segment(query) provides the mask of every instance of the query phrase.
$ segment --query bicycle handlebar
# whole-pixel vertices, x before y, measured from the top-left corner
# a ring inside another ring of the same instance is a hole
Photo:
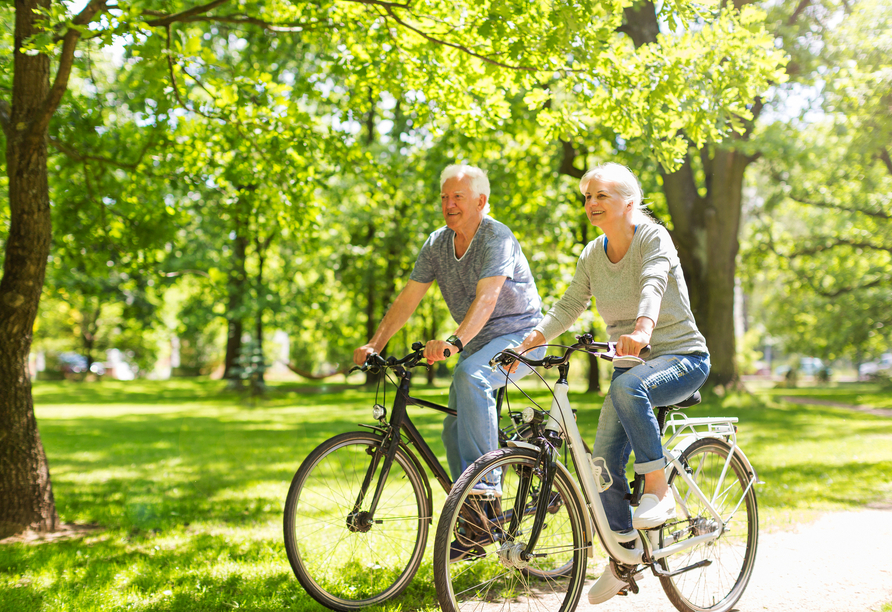
[[[355,366],[351,368],[350,373],[357,371],[378,373],[381,368],[394,368],[405,365],[410,368],[420,365],[428,366],[428,363],[421,364],[417,363],[423,358],[424,344],[420,342],[416,342],[412,344],[412,351],[399,360],[392,356],[384,357],[377,353],[372,353],[367,356],[365,363],[361,366]],[[450,356],[447,348],[444,353],[446,357]]]
[[[609,361],[633,356],[616,356],[616,342],[597,342],[593,341],[591,334],[584,334],[577,337],[577,343],[567,348],[563,355],[547,355],[540,360],[531,359],[517,353],[510,348],[500,352],[490,360],[490,365],[493,369],[497,366],[507,367],[515,361],[519,361],[531,367],[543,367],[547,369],[567,363],[572,353],[580,350]],[[643,362],[645,357],[649,355],[651,349],[651,345],[646,345],[639,353],[639,358]]]

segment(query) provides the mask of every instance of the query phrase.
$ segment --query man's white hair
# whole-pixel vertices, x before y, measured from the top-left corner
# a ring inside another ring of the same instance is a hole
[[[486,203],[482,214],[488,214],[490,210],[490,184],[485,171],[475,166],[464,164],[454,164],[446,167],[442,172],[440,176],[440,185],[441,189],[448,179],[460,176],[469,179],[471,189],[477,196],[482,195],[486,196]]]

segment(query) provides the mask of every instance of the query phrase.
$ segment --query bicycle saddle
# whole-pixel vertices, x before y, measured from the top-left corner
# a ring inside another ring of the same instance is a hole
[[[688,398],[674,405],[675,408],[683,408],[693,406],[700,403],[702,398],[700,393],[701,392],[697,391]]]

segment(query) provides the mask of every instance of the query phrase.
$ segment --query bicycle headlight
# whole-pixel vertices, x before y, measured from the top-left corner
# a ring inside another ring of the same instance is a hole
[[[373,416],[376,420],[383,421],[386,417],[387,412],[385,407],[380,404],[374,404],[373,409]]]
[[[527,406],[522,412],[522,416],[524,423],[529,424],[533,422],[536,417],[536,412],[534,408]]]

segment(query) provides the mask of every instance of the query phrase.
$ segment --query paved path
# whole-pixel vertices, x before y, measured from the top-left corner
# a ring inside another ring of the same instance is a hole
[[[814,522],[799,526],[795,531],[761,534],[754,572],[747,590],[734,609],[740,612],[873,612],[892,601],[892,509],[827,513]],[[588,605],[585,593],[578,609],[602,612],[675,612],[674,608],[665,596],[658,579],[648,572],[640,583],[640,594],[614,598],[597,606]]]

